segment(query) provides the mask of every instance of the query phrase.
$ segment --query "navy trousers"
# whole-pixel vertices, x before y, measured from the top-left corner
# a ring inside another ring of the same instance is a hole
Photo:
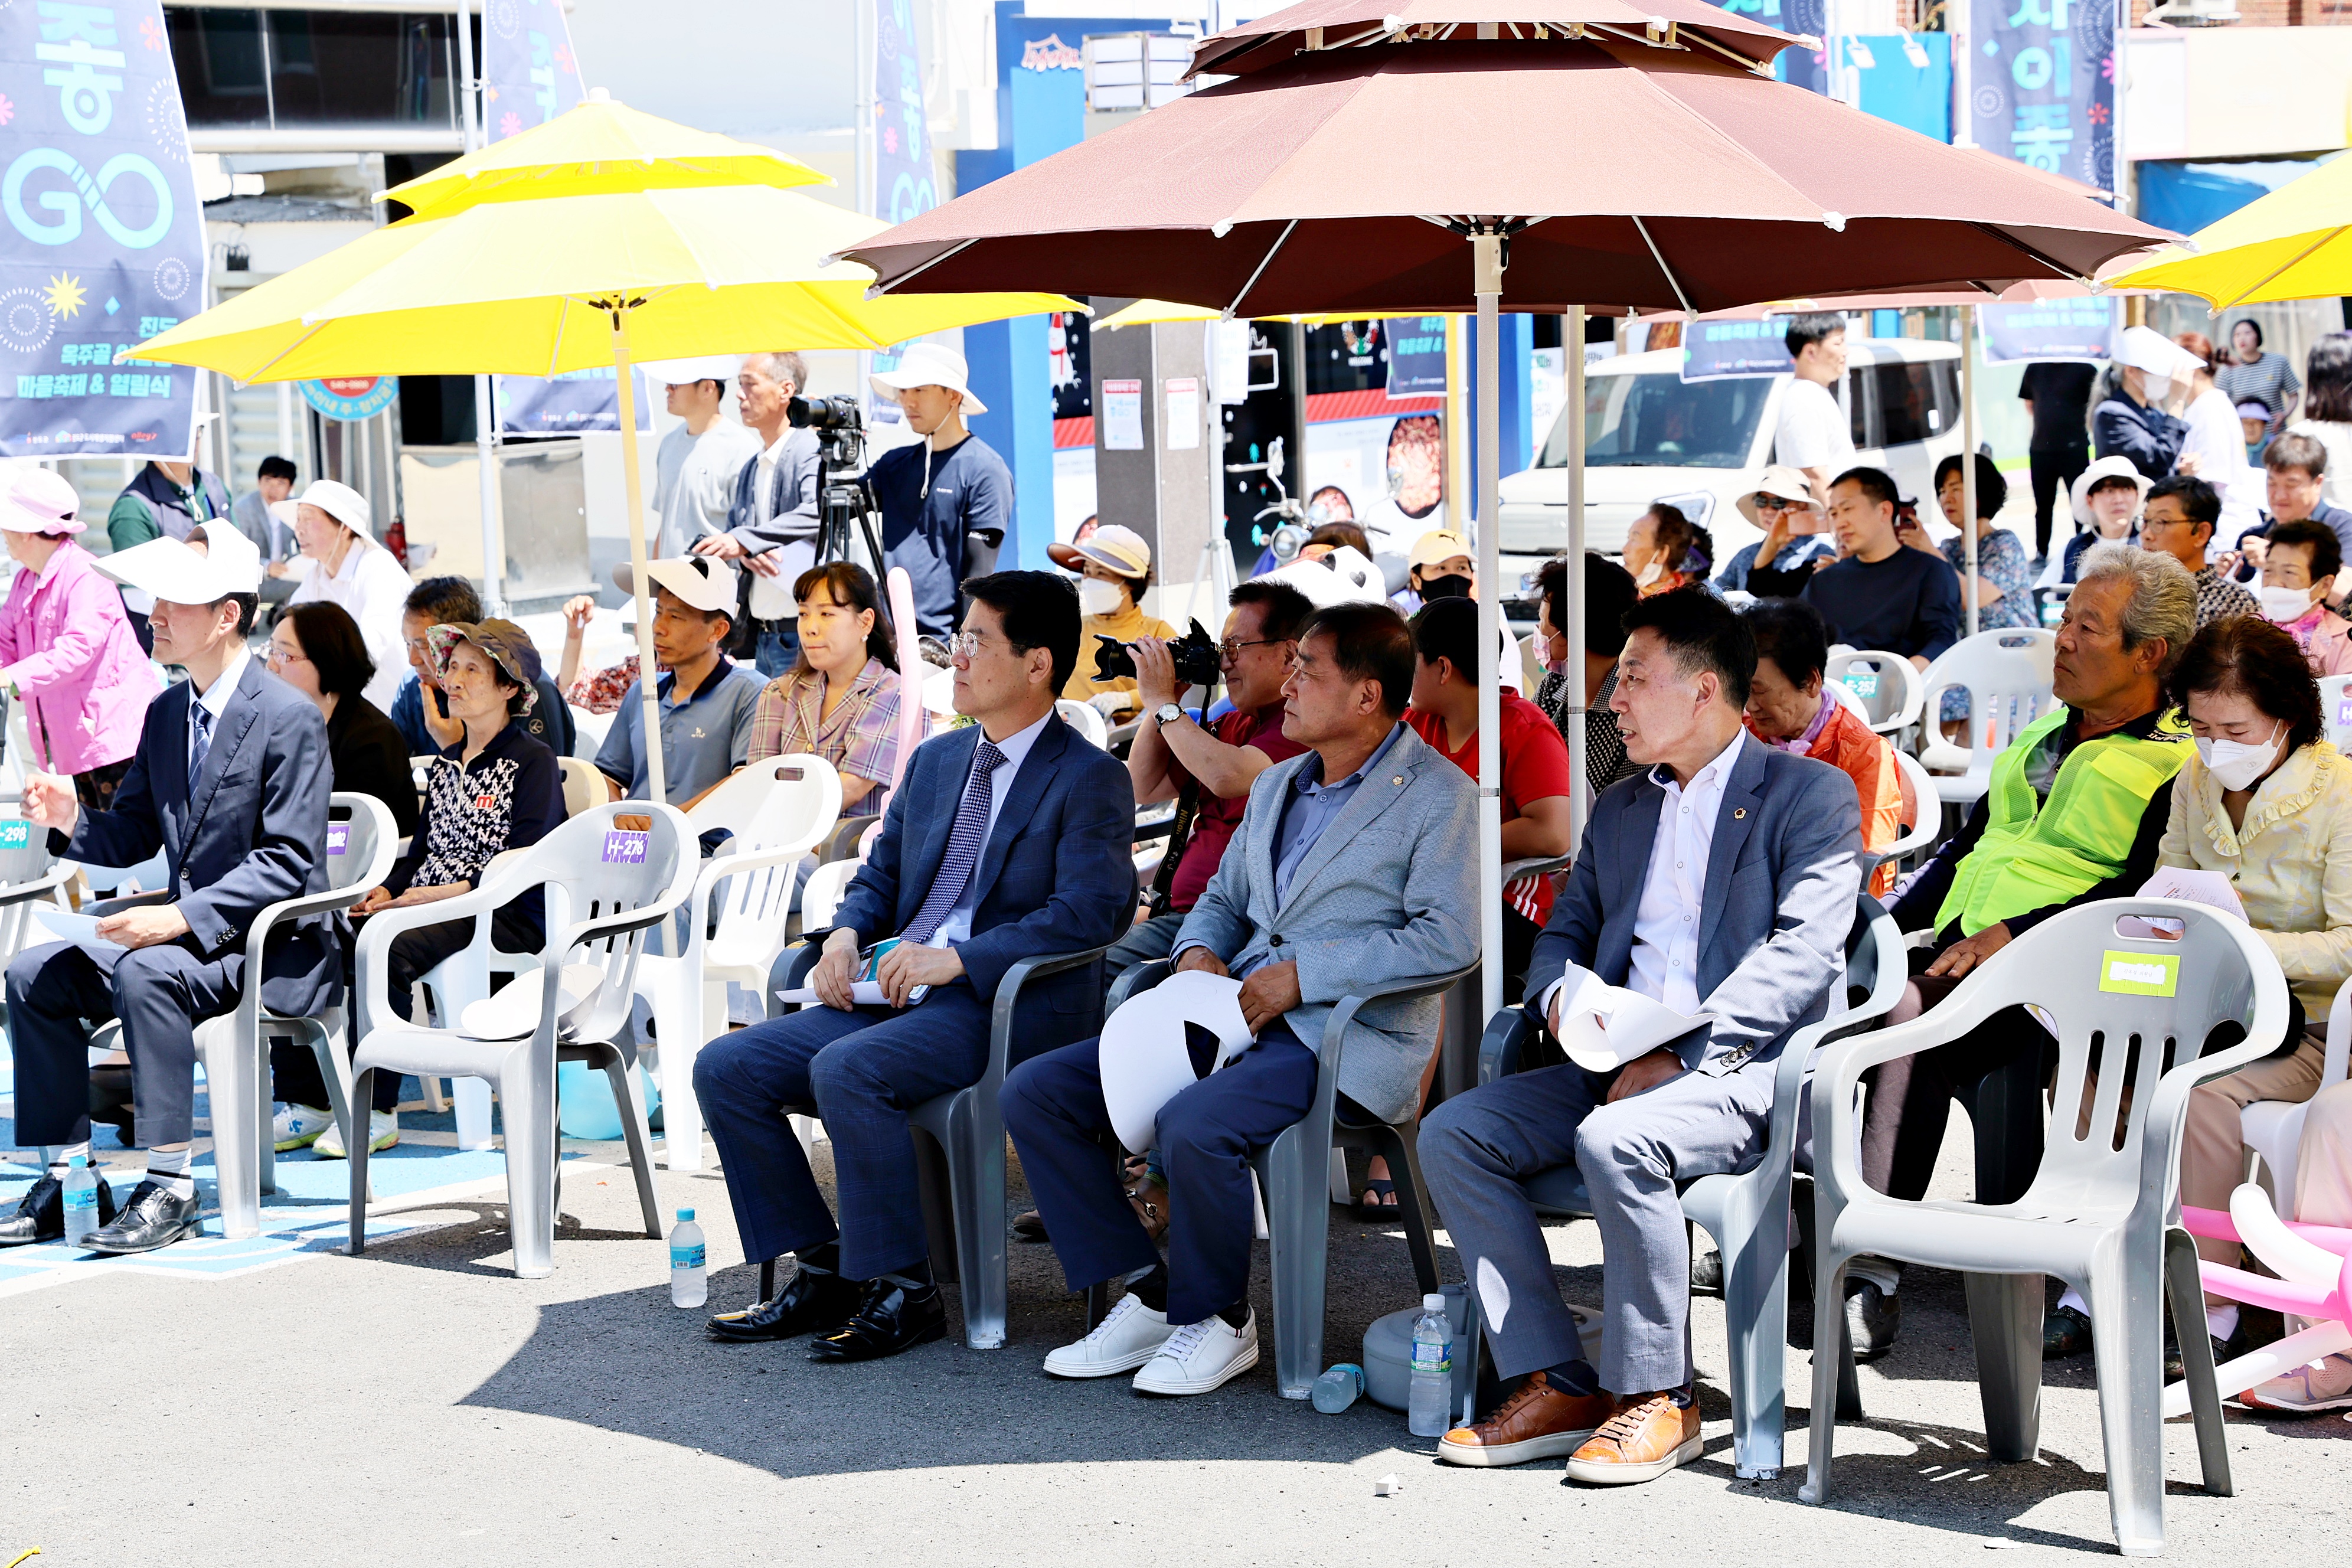
[[[89,1021],[121,1020],[122,1043],[130,1057],[139,1146],[181,1143],[192,1140],[195,1025],[235,1009],[247,958],[241,948],[211,961],[173,942],[136,950],[48,943],[25,951],[7,966],[8,1030],[16,1061],[16,1136],[25,1144],[70,1143],[89,1139]]]
[[[1235,1062],[1179,1092],[1159,1112],[1158,1133],[1170,1194],[1168,1319],[1176,1325],[1194,1323],[1245,1300],[1255,1229],[1250,1157],[1306,1115],[1314,1099],[1318,1061],[1279,1019]],[[1150,1267],[1160,1258],[1123,1192],[1117,1162],[1103,1142],[1111,1131],[1101,1087],[1098,1039],[1090,1039],[1032,1058],[1007,1075],[1001,1100],[1003,1116],[1069,1287],[1076,1290]]]
[[[697,1057],[694,1081],[702,1114],[719,1157],[747,1261],[761,1261],[840,1239],[842,1275],[856,1280],[910,1268],[927,1260],[929,1253],[908,1112],[928,1099],[977,1083],[987,1060],[989,1013],[967,980],[933,989],[919,1005],[903,1011],[876,1006],[846,1012],[818,1005],[719,1037]],[[837,1226],[785,1115],[786,1106],[815,1104],[834,1150],[840,1215]]]

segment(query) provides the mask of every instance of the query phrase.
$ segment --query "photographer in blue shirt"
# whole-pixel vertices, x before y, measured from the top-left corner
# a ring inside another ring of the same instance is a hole
[[[866,485],[883,520],[882,542],[887,566],[905,567],[911,579],[919,628],[923,635],[945,638],[962,619],[959,586],[965,579],[990,574],[1011,521],[1013,480],[1002,457],[965,429],[963,415],[985,413],[985,406],[969,391],[967,365],[961,354],[935,342],[909,345],[894,369],[869,377],[877,395],[898,404],[909,427],[925,440],[893,448],[877,457],[866,473]]]

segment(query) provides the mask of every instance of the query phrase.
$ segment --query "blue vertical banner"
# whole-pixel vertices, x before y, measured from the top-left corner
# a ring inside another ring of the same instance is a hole
[[[585,95],[560,0],[487,0],[482,28],[483,121],[489,142],[542,125],[580,103]],[[503,375],[495,378],[496,419],[502,436],[562,437],[591,431],[614,432],[619,428],[614,371],[604,368],[572,373],[551,379]],[[636,390],[637,429],[652,428],[646,394],[641,376]]]
[[[34,458],[123,453],[184,460],[192,447],[196,371],[158,363],[116,363],[117,352],[169,329],[205,308],[206,275],[202,212],[190,174],[184,112],[158,0],[110,5],[20,0],[0,6],[0,456]]]
[[[1978,143],[2037,168],[2066,176],[2105,192],[2115,189],[2116,14],[2114,0],[1971,0],[1976,39],[1969,110],[1973,138]]]
[[[911,0],[875,0],[875,162],[874,216],[892,224],[902,223],[940,204],[929,132],[919,42],[914,30]]]
[[[1381,323],[1390,342],[1385,395],[1391,400],[1444,395],[1446,388],[1447,357],[1445,316],[1388,318]]]

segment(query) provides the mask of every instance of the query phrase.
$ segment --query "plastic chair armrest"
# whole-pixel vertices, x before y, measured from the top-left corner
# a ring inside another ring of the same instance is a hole
[[[1480,1045],[1475,1080],[1480,1087],[1520,1071],[1527,1045],[1535,1037],[1536,1026],[1521,1007],[1507,1007],[1497,1011],[1489,1020]]]
[[[1345,997],[1328,1017],[1319,1053],[1326,1074],[1336,1073],[1345,1031],[1363,1007],[1380,1000],[1407,1001],[1441,994],[1480,971],[1475,962],[1454,971],[1434,976],[1407,977]]]
[[[1549,874],[1570,868],[1574,861],[1572,853],[1551,857],[1538,857],[1506,862],[1501,868],[1501,880],[1505,886],[1524,877]]]
[[[2258,995],[2255,1022],[2245,1041],[2218,1052],[2201,1055],[2164,1073],[2151,1096],[2142,1131],[2141,1162],[2142,1192],[2163,1194],[2167,1211],[2178,1205],[2177,1186],[2180,1145],[2191,1093],[2200,1085],[2260,1061],[2277,1048],[2284,1026],[2285,981],[2279,979],[2277,999]]]
[[[1105,1013],[1106,1018],[1134,995],[1155,987],[1173,973],[1173,962],[1163,958],[1130,967],[1113,984],[1106,1001]]]
[[[20,883],[0,888],[0,909],[21,903],[49,897],[68,883],[75,873],[75,868],[71,864],[61,863],[41,876]]]
[[[1020,994],[1028,982],[1085,967],[1099,961],[1113,944],[1108,943],[1092,948],[1055,954],[1040,954],[1018,961],[1006,972],[996,988],[992,1004],[990,1060],[982,1083],[992,1088],[1001,1084],[1010,1067],[1009,1057],[1014,1016]],[[1099,1026],[1102,1016],[1098,1011],[1096,1023]]]

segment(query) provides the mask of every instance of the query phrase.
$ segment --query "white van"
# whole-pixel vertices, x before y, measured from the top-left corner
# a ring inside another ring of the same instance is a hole
[[[1712,534],[1714,572],[1761,534],[1737,509],[1738,498],[1751,491],[1768,462],[1790,374],[1685,383],[1680,378],[1682,350],[1674,348],[1602,360],[1587,369],[1586,546],[1612,556],[1621,552],[1630,525],[1654,502],[1671,502]],[[1930,493],[1935,468],[1943,458],[1960,452],[1958,345],[1910,337],[1848,339],[1848,370],[1838,395],[1850,415],[1856,464],[1886,468],[1937,536],[1948,534]],[[1562,411],[1533,468],[1501,479],[1499,514],[1502,581],[1533,594],[1537,569],[1567,548],[1567,412]],[[1513,616],[1530,619],[1537,612],[1531,603]]]

